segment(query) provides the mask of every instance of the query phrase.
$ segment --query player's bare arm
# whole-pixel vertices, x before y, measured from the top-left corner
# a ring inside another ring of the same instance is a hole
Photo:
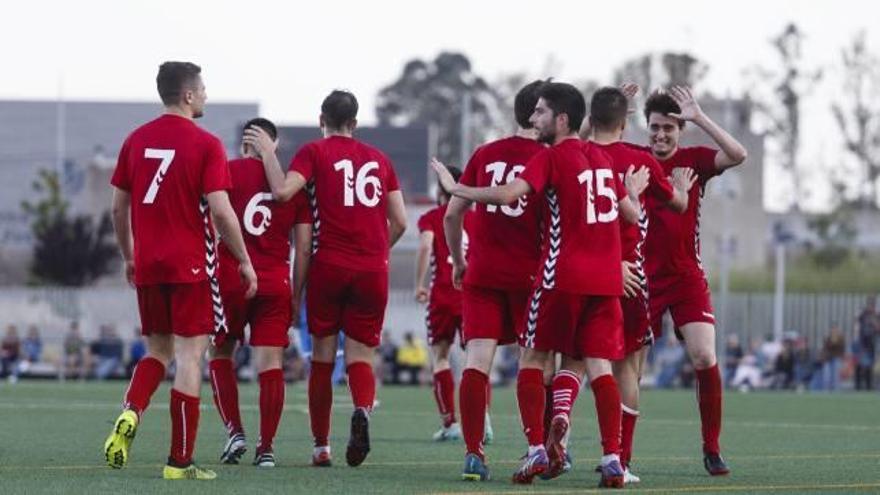
[[[457,183],[447,170],[444,164],[435,158],[431,160],[431,165],[438,174],[438,179],[445,190],[454,196],[483,204],[508,205],[522,197],[533,192],[531,186],[525,181],[518,178],[504,185],[492,187],[484,187],[480,188],[467,186]]]
[[[684,213],[687,209],[690,190],[696,182],[698,178],[693,169],[686,167],[677,167],[672,170],[670,181],[673,187],[673,196],[666,206],[679,213]]]
[[[694,97],[690,89],[686,87],[677,86],[670,89],[669,94],[678,104],[681,109],[681,114],[670,114],[670,116],[687,121],[691,121],[707,133],[720,148],[720,152],[716,154],[715,165],[718,170],[722,171],[742,163],[747,157],[747,151],[743,145],[705,114]]]
[[[118,188],[114,188],[112,202],[112,219],[118,245],[125,264],[125,273],[128,283],[133,286],[134,282],[133,237],[132,237],[130,221],[131,201],[131,196],[129,192]]]
[[[428,302],[429,289],[426,283],[426,278],[430,262],[434,237],[434,233],[430,231],[424,231],[420,233],[419,246],[417,256],[415,287],[415,298],[417,302],[424,304]]]
[[[452,197],[448,204],[446,213],[444,217],[444,228],[447,244],[449,248],[453,267],[452,275],[454,288],[461,290],[464,273],[466,269],[466,263],[462,247],[464,214],[470,209],[472,202],[458,197]]]
[[[403,196],[401,191],[397,190],[388,193],[386,211],[389,229],[389,247],[393,247],[399,240],[402,236],[406,229],[407,220]]]
[[[207,196],[210,210],[217,228],[225,244],[233,255],[239,262],[239,270],[246,289],[245,297],[250,298],[256,294],[257,286],[257,277],[246,249],[238,220],[231,205],[226,190],[210,192]]]
[[[295,224],[293,231],[295,255],[294,260],[292,305],[293,313],[292,317],[293,321],[297,321],[299,316],[299,311],[307,281],[309,264],[310,264],[312,239],[312,223]]]
[[[244,130],[244,134],[242,140],[243,144],[250,145],[260,153],[261,158],[273,198],[277,201],[285,202],[289,200],[306,185],[306,179],[296,171],[283,172],[276,155],[277,141],[273,140],[269,134],[261,128],[255,126]]]

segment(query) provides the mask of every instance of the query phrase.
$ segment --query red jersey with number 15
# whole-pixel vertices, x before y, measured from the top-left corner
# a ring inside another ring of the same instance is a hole
[[[230,201],[240,223],[246,247],[258,277],[258,294],[263,295],[284,293],[290,289],[290,268],[289,263],[291,230],[295,224],[312,224],[312,216],[305,191],[300,192],[287,202],[281,203],[273,200],[261,161],[253,158],[230,160],[229,166],[233,186],[229,193]],[[239,281],[237,261],[221,239],[221,284],[233,284]]]
[[[386,211],[388,194],[399,189],[398,180],[389,159],[379,150],[352,138],[340,136],[332,136],[305,144],[295,155],[289,171],[296,171],[305,178],[314,218],[313,260],[355,270],[370,271],[388,271],[389,237]]]
[[[470,237],[468,264],[464,280],[468,285],[501,289],[528,289],[533,286],[541,254],[540,243],[540,224],[543,207],[543,198],[539,195],[531,195],[520,199],[514,204],[502,206],[477,204],[472,219],[471,228],[474,235]],[[520,175],[528,161],[546,147],[534,140],[517,136],[513,136],[485,144],[476,150],[467,165],[460,180],[462,184],[473,187],[486,187],[503,185],[512,181]]]
[[[206,234],[213,235],[206,203],[202,204],[202,198],[209,193],[229,189],[231,185],[224,148],[219,139],[196,125],[192,120],[177,115],[165,114],[133,131],[122,146],[111,182],[112,185],[131,194],[131,225],[134,243],[135,283],[139,286],[173,283],[192,283],[206,280],[206,242],[213,242],[213,238],[206,239]]]
[[[539,273],[541,287],[580,295],[619,296],[623,294],[622,265],[618,203],[627,193],[615,172],[611,158],[592,143],[573,138],[563,141],[537,154],[526,166],[520,177],[530,185],[536,194],[545,194],[547,212],[544,221],[543,251]]]

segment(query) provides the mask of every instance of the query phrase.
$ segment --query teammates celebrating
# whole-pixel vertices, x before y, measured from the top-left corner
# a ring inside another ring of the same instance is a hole
[[[489,375],[497,346],[518,342],[521,349],[516,394],[528,449],[512,481],[525,484],[558,476],[569,468],[568,441],[571,412],[585,377],[593,391],[602,446],[600,487],[619,487],[640,481],[631,471],[634,431],[639,412],[639,384],[647,348],[662,333],[662,317],[668,309],[696,369],[705,467],[711,476],[730,473],[720,453],[722,387],[715,354],[714,320],[708,286],[700,261],[699,218],[707,180],[746,160],[746,150],[703,112],[687,87],[651,93],[643,110],[650,132],[649,147],[622,142],[634,85],[597,90],[588,106],[574,85],[534,80],[517,93],[513,112],[519,130],[512,136],[478,147],[462,172],[433,160],[439,183],[438,206],[418,220],[421,242],[416,270],[416,300],[428,304],[427,327],[434,360],[434,390],[442,424],[434,440],[464,437],[466,449],[462,479],[482,482],[490,478],[484,443],[491,440]],[[373,361],[387,305],[389,253],[406,228],[404,202],[392,164],[382,152],[354,139],[359,104],[352,93],[334,90],[321,105],[320,123],[324,137],[301,147],[284,173],[276,156],[277,130],[269,120],[256,118],[244,125],[241,159],[228,162],[219,140],[193,124],[201,116],[206,98],[198,65],[169,61],[160,67],[157,85],[166,113],[133,132],[123,145],[114,175],[113,219],[129,282],[136,288],[148,356],[138,364],[103,452],[110,467],[123,468],[148,404],[173,358],[177,369],[171,394],[172,444],[163,475],[167,479],[213,479],[217,474],[192,463],[198,420],[202,361],[212,333],[210,374],[215,403],[228,435],[220,461],[236,465],[247,449],[231,357],[248,324],[259,374],[260,435],[253,464],[263,467],[275,466],[273,440],[283,411],[285,391],[281,362],[289,328],[305,294],[308,326],[314,342],[307,399],[314,444],[312,465],[331,466],[329,438],[333,398],[331,378],[341,332],[353,408],[346,462],[358,467],[370,451],[369,423],[375,396]],[[448,355],[457,334],[466,350],[466,363],[459,390],[460,424],[456,421],[454,382]],[[686,121],[701,127],[720,148],[678,146]],[[288,264],[294,238],[293,270]]]

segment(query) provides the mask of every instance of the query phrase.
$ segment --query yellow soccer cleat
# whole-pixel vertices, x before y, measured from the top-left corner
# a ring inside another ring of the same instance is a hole
[[[163,478],[167,480],[193,479],[198,480],[214,480],[217,476],[215,472],[211,470],[199,468],[194,464],[192,464],[185,468],[180,468],[168,465],[165,466],[163,470]]]
[[[107,464],[112,468],[119,469],[125,466],[128,461],[130,445],[135,437],[137,426],[139,421],[137,415],[134,411],[126,409],[120,415],[115,422],[113,429],[104,444],[104,453]]]

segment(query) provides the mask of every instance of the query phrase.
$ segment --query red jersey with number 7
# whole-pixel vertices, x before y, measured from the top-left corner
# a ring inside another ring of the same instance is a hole
[[[192,283],[206,280],[207,243],[213,242],[209,213],[203,197],[212,192],[230,189],[231,183],[224,148],[219,139],[196,125],[192,120],[177,115],[165,114],[133,131],[123,143],[111,181],[112,185],[131,194],[131,223],[134,245],[135,283],[139,286],[172,283]]]
[[[307,190],[314,217],[312,260],[361,271],[388,271],[389,235],[386,209],[388,193],[399,190],[398,180],[389,159],[378,149],[349,137],[331,136],[304,145],[293,158],[289,169],[302,175],[307,182]]]
[[[533,286],[541,253],[540,246],[540,225],[543,200],[542,196],[527,196],[519,199],[515,204],[501,206],[477,204],[472,218],[471,231],[474,235],[470,239],[468,264],[464,279],[467,285],[500,289],[529,289]],[[476,150],[464,170],[459,183],[473,187],[487,187],[507,184],[519,176],[528,161],[546,147],[535,140],[514,136],[485,144]]]
[[[246,247],[258,277],[258,295],[283,294],[290,290],[290,237],[293,226],[297,224],[312,224],[312,216],[305,191],[300,192],[287,202],[278,202],[273,199],[265,174],[263,162],[253,158],[230,160],[229,167],[233,183],[229,195],[231,204],[239,220]],[[239,283],[238,262],[221,239],[221,285]]]
[[[546,199],[546,212],[544,221],[543,252],[538,273],[540,287],[581,295],[616,296],[623,295],[622,262],[618,202],[627,194],[615,171],[611,158],[594,144],[571,137],[539,153],[529,161],[520,177],[530,185],[536,194],[543,194]]]

